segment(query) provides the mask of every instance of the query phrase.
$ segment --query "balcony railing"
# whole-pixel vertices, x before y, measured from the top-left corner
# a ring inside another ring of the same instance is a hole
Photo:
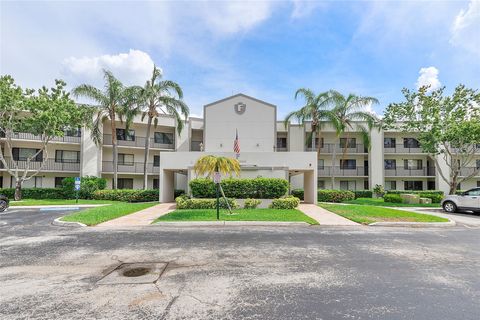
[[[344,176],[368,176],[368,167],[345,168],[340,167],[322,166],[324,167],[318,167],[317,174],[319,177]]]
[[[132,141],[128,140],[117,140],[118,145],[121,146],[141,147],[145,147],[145,145],[146,137],[135,136],[135,140]],[[174,143],[168,144],[160,143],[156,143],[154,139],[155,138],[150,138],[150,147],[152,148],[165,149],[174,149]],[[104,134],[103,137],[103,144],[106,145],[112,145],[112,138],[111,134]]]
[[[117,168],[117,172],[122,173],[143,173],[144,166],[143,162],[133,162],[135,163],[122,164],[118,164]],[[113,161],[103,161],[102,164],[102,172],[107,173],[113,173],[113,167],[114,169]],[[151,174],[159,174],[160,171],[158,166],[154,166],[154,164],[152,163],[147,163],[147,172]]]
[[[385,169],[385,176],[387,177],[402,176],[435,176],[435,168],[433,167],[422,167],[424,168],[414,169],[397,168],[393,169]]]
[[[80,163],[78,162],[73,163],[61,162],[56,162],[55,159],[47,159],[41,171],[53,171],[76,172],[80,171]],[[19,169],[23,170],[27,168],[27,161],[23,160],[13,160],[10,158],[5,158],[7,163],[8,167],[12,169],[15,168],[15,164]],[[38,170],[42,164],[42,162],[36,161],[31,161],[28,166],[28,170]],[[0,169],[5,169],[3,162],[0,161]]]
[[[479,168],[473,167],[468,167],[464,168],[461,168],[460,173],[460,175],[466,177],[464,176],[469,176],[473,174],[475,172],[479,170]],[[480,172],[479,171],[476,175],[476,176],[480,176]]]
[[[202,143],[202,141],[191,141],[191,151],[201,151],[201,147],[200,146]]]
[[[405,147],[405,145],[403,144],[397,144],[395,145],[389,145],[385,146],[384,144],[384,153],[424,153],[424,152],[421,147]]]
[[[336,154],[340,154],[346,151],[346,153],[368,153],[368,149],[364,147],[364,145],[363,144],[359,144],[347,146],[346,150],[344,146],[339,145],[341,144],[322,144],[320,148],[320,153],[332,153],[335,151]],[[306,151],[317,151],[317,146],[316,148],[306,147]]]
[[[19,132],[17,133],[13,133],[12,135],[12,139],[21,140],[29,140],[40,141],[42,140],[41,136],[32,134],[30,133]],[[56,142],[75,143],[80,143],[81,141],[81,137],[79,136],[68,136],[66,135],[62,137],[55,137],[50,140]],[[1,134],[0,138],[5,138],[5,134]]]

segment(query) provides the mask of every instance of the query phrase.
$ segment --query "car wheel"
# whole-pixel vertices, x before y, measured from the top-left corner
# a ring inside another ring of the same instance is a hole
[[[449,213],[453,213],[457,211],[457,207],[456,206],[453,202],[449,201],[445,202],[443,205],[444,212],[445,211]]]
[[[2,212],[6,210],[8,206],[7,202],[4,200],[0,200],[0,212]]]

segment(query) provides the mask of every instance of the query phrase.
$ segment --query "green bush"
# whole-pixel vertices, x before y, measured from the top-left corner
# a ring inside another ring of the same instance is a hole
[[[288,191],[289,185],[287,180],[278,178],[260,178],[248,179],[229,178],[222,180],[221,185],[224,191],[226,197],[241,199],[253,198],[258,199],[268,199],[279,198],[285,195]],[[198,178],[190,181],[190,187],[194,198],[212,198],[216,197],[216,192],[215,185],[211,179],[207,178]]]
[[[318,201],[321,202],[335,202],[335,203],[347,201],[356,199],[355,198],[355,196],[354,192],[346,190],[332,190],[327,189],[323,190],[318,190]]]
[[[176,198],[177,209],[216,209],[216,199],[198,198],[188,198],[185,194]],[[224,198],[220,198],[219,205],[221,209],[228,209],[227,203]],[[233,199],[227,199],[229,204],[232,209],[238,208],[238,203]]]
[[[65,195],[62,189],[56,188],[22,188],[22,198],[29,199],[66,199]],[[3,188],[5,189],[0,189],[0,193],[6,196],[10,199],[14,198],[15,188]]]
[[[428,198],[432,200],[432,203],[440,203],[444,196],[442,195],[444,194],[431,193],[425,192],[421,192],[423,193],[419,193],[420,197],[424,198]]]
[[[357,191],[353,191],[355,195],[355,199],[360,198],[372,198],[373,196],[373,192],[369,190],[355,190]]]
[[[292,196],[276,199],[273,199],[272,203],[269,206],[269,208],[276,209],[295,209],[300,203],[300,199],[296,197]]]
[[[257,208],[258,204],[259,206],[261,202],[261,200],[257,199],[247,198],[249,199],[245,199],[244,205],[244,209],[253,209]]]
[[[296,197],[300,199],[300,200],[304,200],[304,190],[302,189],[294,189],[291,191],[291,195]]]
[[[430,194],[438,194],[444,196],[444,192],[443,191],[435,190],[425,190],[420,191],[406,190],[388,190],[387,193],[390,194],[419,194],[423,193]]]
[[[159,200],[159,190],[144,190],[122,189],[118,189],[116,190],[98,190],[93,193],[93,199],[98,200],[118,201],[131,202],[151,202]]]
[[[81,177],[81,181],[79,193],[79,198],[84,199],[93,199],[94,192],[98,190],[104,190],[106,187],[106,179],[93,176],[85,176]],[[66,198],[76,198],[76,193],[74,188],[75,184],[75,177],[67,177],[62,180],[62,188]]]
[[[401,194],[395,194],[388,193],[383,196],[384,202],[395,203],[402,203],[403,201],[403,200],[400,195]]]
[[[186,194],[185,190],[181,189],[175,189],[174,192],[174,198],[178,198],[176,197]]]

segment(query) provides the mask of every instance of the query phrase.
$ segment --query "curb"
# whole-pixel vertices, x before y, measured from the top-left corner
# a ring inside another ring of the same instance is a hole
[[[8,208],[13,209],[35,209],[56,208],[61,209],[68,208],[85,208],[94,207],[107,206],[111,204],[80,204],[76,205],[72,204],[73,205],[46,205],[26,206],[11,206]]]
[[[417,227],[421,228],[428,227],[451,227],[456,225],[455,221],[449,220],[451,221],[445,222],[377,222],[369,224],[368,226],[372,226],[393,227],[413,227],[413,228]]]
[[[266,226],[277,227],[300,226],[310,226],[310,224],[303,222],[279,222],[257,221],[199,221],[195,222],[158,222],[151,225],[154,226],[180,227],[188,227],[211,226],[215,226],[219,227],[226,226]]]
[[[79,222],[71,222],[63,221],[59,220],[63,217],[58,217],[60,218],[56,218],[52,223],[52,225],[59,226],[64,226],[81,227],[86,227],[88,226],[84,224]]]

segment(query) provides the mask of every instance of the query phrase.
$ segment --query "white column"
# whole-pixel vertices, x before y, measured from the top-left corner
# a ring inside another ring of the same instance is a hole
[[[373,129],[371,133],[371,146],[368,158],[369,166],[369,186],[372,190],[377,184],[384,186],[384,154],[383,150],[384,142],[384,134],[383,130],[379,130]]]
[[[81,163],[80,176],[95,176],[100,177],[102,168],[102,156],[101,147],[96,145],[91,138],[91,131],[86,128],[82,128],[81,145]],[[103,132],[103,130],[100,131]]]
[[[305,203],[311,203],[316,204],[317,202],[317,197],[316,178],[316,174],[315,170],[304,171],[304,199]]]

